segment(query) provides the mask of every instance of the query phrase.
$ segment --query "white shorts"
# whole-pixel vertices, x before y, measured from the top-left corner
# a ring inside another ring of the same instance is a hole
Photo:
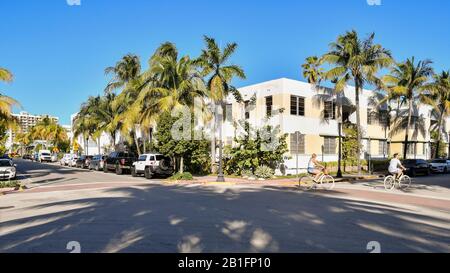
[[[400,168],[396,168],[398,169],[390,170],[388,171],[393,174],[397,174],[401,172],[402,170]]]

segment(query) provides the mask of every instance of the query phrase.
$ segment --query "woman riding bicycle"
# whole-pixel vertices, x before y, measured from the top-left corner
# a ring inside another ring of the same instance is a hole
[[[316,183],[322,174],[328,175],[328,173],[327,168],[320,164],[321,163],[317,160],[317,156],[314,152],[311,157],[308,164],[308,173],[312,175],[315,175],[314,180]]]

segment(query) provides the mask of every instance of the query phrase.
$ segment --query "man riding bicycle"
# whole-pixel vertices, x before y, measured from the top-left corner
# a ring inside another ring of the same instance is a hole
[[[390,162],[388,170],[395,178],[397,180],[403,175],[403,171],[407,170],[406,169],[401,163],[401,162],[398,158],[399,154],[395,152],[394,157]]]
[[[315,175],[314,180],[313,178],[314,182],[318,182],[318,180],[322,174],[328,175],[328,173],[327,168],[320,164],[321,163],[317,160],[317,156],[314,152],[311,157],[308,164],[308,173],[312,175]]]

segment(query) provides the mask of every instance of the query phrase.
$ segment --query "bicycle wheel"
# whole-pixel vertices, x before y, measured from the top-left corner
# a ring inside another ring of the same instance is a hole
[[[324,175],[321,180],[321,187],[326,190],[332,190],[335,186],[335,181],[333,177],[329,175]]]
[[[392,176],[387,176],[384,181],[384,186],[386,190],[392,190],[395,186],[395,178]]]
[[[404,176],[400,178],[399,183],[399,188],[402,189],[408,189],[411,185],[411,178],[409,176],[405,175]]]
[[[304,176],[299,179],[299,188],[302,190],[306,191],[311,190],[314,186],[315,183],[314,182],[312,177],[308,176]]]

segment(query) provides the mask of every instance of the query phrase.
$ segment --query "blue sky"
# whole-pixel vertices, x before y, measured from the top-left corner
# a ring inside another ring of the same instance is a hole
[[[81,0],[81,6],[68,6],[65,0],[0,0],[0,67],[6,67],[14,73],[15,79],[12,84],[0,84],[0,91],[19,100],[26,111],[36,114],[46,113],[59,116],[63,124],[70,124],[70,115],[78,110],[81,103],[90,95],[101,94],[108,80],[104,73],[104,68],[113,64],[125,54],[134,53],[140,56],[145,66],[149,57],[158,45],[165,41],[173,41],[184,55],[197,56],[203,45],[202,36],[206,34],[214,37],[223,44],[230,41],[236,41],[240,46],[233,60],[245,69],[248,79],[234,82],[237,87],[282,77],[302,80],[299,66],[307,56],[324,53],[337,36],[347,30],[355,29],[362,34],[376,32],[376,40],[391,50],[398,61],[414,55],[419,59],[428,58],[433,60],[436,70],[450,69],[450,0],[381,0],[381,6],[369,6],[366,0],[230,0],[224,1],[186,0]]]

